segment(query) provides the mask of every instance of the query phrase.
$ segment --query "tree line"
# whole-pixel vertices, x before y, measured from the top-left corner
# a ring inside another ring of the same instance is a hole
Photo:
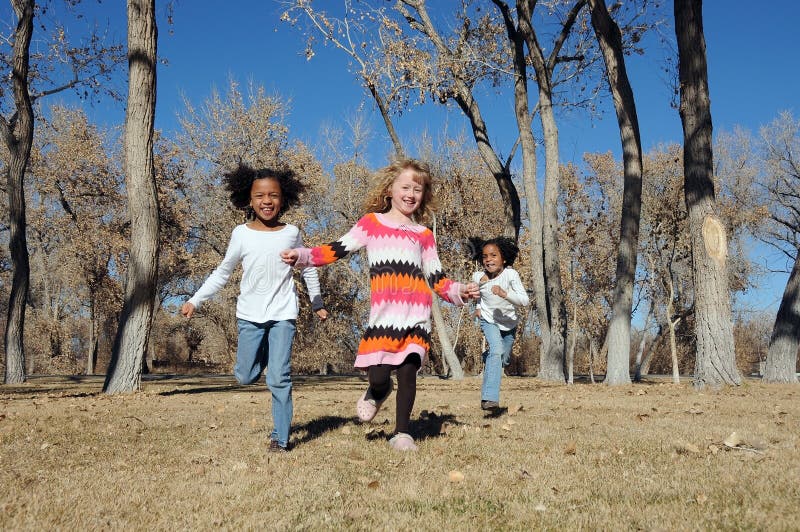
[[[479,266],[469,261],[468,239],[491,231],[515,237],[526,251],[516,265],[534,297],[514,359],[518,371],[550,380],[572,381],[574,373],[603,374],[610,385],[637,379],[651,368],[695,375],[695,384],[738,384],[751,363],[764,362],[767,380],[795,382],[798,340],[798,176],[795,156],[800,122],[785,113],[755,135],[745,131],[719,134],[713,147],[700,1],[676,0],[673,10],[684,143],[641,152],[634,96],[625,71],[625,55],[637,51],[643,33],[664,22],[650,12],[658,3],[636,2],[607,8],[603,2],[464,1],[448,22],[430,14],[423,0],[401,0],[393,6],[345,1],[338,17],[297,0],[282,17],[305,33],[310,57],[317,37],[337,46],[352,58],[353,71],[378,109],[396,155],[414,151],[436,168],[439,205],[434,229],[449,275],[465,279]],[[227,371],[235,352],[234,307],[236,278],[189,324],[174,311],[221,259],[230,231],[244,216],[230,206],[219,182],[222,171],[243,160],[257,166],[287,165],[305,178],[308,194],[287,219],[303,228],[309,245],[333,240],[357,220],[370,171],[364,157],[366,143],[376,135],[360,117],[350,122],[348,131],[329,129],[316,149],[293,140],[286,124],[288,104],[257,86],[241,87],[233,80],[223,95],[215,91],[202,103],[186,101],[178,133],[169,138],[153,128],[157,34],[152,2],[128,1],[129,84],[126,124],[117,131],[102,131],[79,107],[45,106],[40,99],[59,90],[103,91],[103,79],[122,63],[122,45],[106,45],[69,56],[97,69],[66,83],[54,82],[46,66],[54,59],[29,55],[30,24],[43,7],[31,1],[13,0],[18,22],[1,57],[11,86],[2,89],[5,191],[2,268],[6,382],[18,382],[33,371],[107,372],[106,392],[136,389],[141,371],[162,366]],[[295,344],[294,371],[347,371],[368,309],[368,288],[357,272],[365,264],[359,255],[319,272],[331,320],[320,326],[303,306]],[[558,158],[558,107],[593,107],[606,88],[612,97],[620,128],[621,162],[608,153],[586,153],[582,164],[565,164]],[[735,319],[730,303],[757,281],[758,266],[747,251],[754,237],[780,249],[794,267],[771,333],[765,317]],[[481,337],[467,312],[444,306],[433,310],[436,339],[427,370],[456,377],[479,368]],[[453,102],[470,127],[457,138],[422,138],[412,147],[402,145],[394,124],[409,105]],[[478,98],[486,84],[509,89],[519,137],[508,156],[495,146]],[[642,331],[631,333],[633,312],[645,317]],[[55,31],[54,39],[68,49],[64,36]],[[544,167],[544,186],[537,184],[539,167]]]

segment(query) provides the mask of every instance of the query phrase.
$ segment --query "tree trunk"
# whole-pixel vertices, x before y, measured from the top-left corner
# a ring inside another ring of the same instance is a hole
[[[579,334],[578,327],[577,312],[574,312],[572,325],[570,333],[571,339],[568,350],[567,357],[567,384],[574,384],[574,363],[576,346]]]
[[[640,372],[640,376],[643,377],[648,375],[652,359],[657,350],[657,348],[664,338],[664,330],[663,326],[659,326],[659,330],[643,357]]]
[[[737,385],[742,382],[736,367],[730,297],[726,266],[727,246],[725,228],[715,215],[715,193],[712,177],[713,167],[711,142],[712,124],[708,86],[706,52],[702,21],[702,0],[674,0],[675,28],[678,46],[680,89],[680,112],[684,135],[684,187],[691,238],[695,301],[695,329],[697,345],[694,385],[698,388],[726,384]]]
[[[17,384],[26,381],[23,337],[26,305],[30,280],[30,269],[26,235],[26,209],[24,191],[24,177],[31,150],[34,128],[33,108],[28,88],[29,79],[29,51],[33,30],[34,0],[11,2],[18,20],[14,35],[11,81],[13,88],[15,111],[10,121],[3,117],[0,121],[0,128],[9,156],[7,164],[7,183],[9,218],[9,243],[12,272],[12,280],[4,339],[6,358],[4,382],[8,384]]]
[[[666,310],[667,314],[667,320],[669,336],[671,360],[672,366],[673,383],[680,384],[679,374],[680,375],[677,353],[676,328],[682,319],[679,317],[673,321],[675,296],[674,283],[672,277],[669,277],[667,282],[668,292],[668,297]]]
[[[641,382],[644,350],[647,342],[647,338],[651,320],[654,316],[654,306],[651,302],[647,313],[642,332],[642,335],[638,347],[635,360],[634,382]]]
[[[527,66],[524,48],[524,37],[515,25],[507,5],[503,2],[495,2],[503,15],[509,39],[512,45],[514,72],[514,107],[522,155],[522,177],[529,218],[530,254],[534,303],[541,341],[540,348],[540,360],[544,358],[548,348],[550,339],[550,321],[547,306],[547,295],[544,270],[543,227],[542,209],[537,186],[537,165],[536,144],[532,129],[532,116],[528,104],[529,97],[527,81]],[[517,17],[521,24],[525,23],[526,17]]]
[[[528,47],[528,57],[535,72],[538,89],[538,104],[543,133],[545,153],[545,175],[542,212],[542,231],[543,271],[546,293],[545,299],[549,322],[549,341],[540,354],[540,370],[538,377],[545,380],[565,382],[567,378],[566,357],[566,310],[561,280],[558,246],[558,233],[559,151],[558,131],[552,104],[552,78],[560,49],[576,19],[579,12],[585,4],[585,0],[577,0],[563,23],[561,34],[549,56],[545,58],[532,23],[534,2],[517,2],[517,11],[521,35]]]
[[[670,349],[672,368],[673,384],[680,384],[680,375],[679,364],[677,354],[676,328],[680,321],[680,317],[674,321],[670,319],[668,322]]]
[[[446,362],[450,369],[450,376],[456,380],[461,380],[464,376],[463,370],[460,362],[455,354],[452,342],[448,334],[445,322],[441,312],[440,304],[436,299],[436,295],[434,295],[434,300],[431,309],[433,321],[439,338],[443,358]]]
[[[157,51],[157,30],[155,18],[155,0],[128,0],[128,33],[129,87],[125,137],[126,159],[126,183],[129,201],[129,213],[131,220],[131,240],[124,302],[104,389],[106,393],[130,392],[139,389],[143,361],[151,326],[157,283],[159,220],[153,154]]]
[[[590,348],[589,351],[589,373],[590,381],[593,385],[595,383],[594,370],[594,361],[596,356],[597,350],[597,343],[596,339],[592,336],[589,343]]]
[[[798,348],[800,344],[800,251],[798,251],[793,268],[784,291],[782,300],[777,314],[770,341],[763,381],[770,383],[798,383],[796,373]]]
[[[93,375],[95,371],[96,358],[98,346],[97,333],[96,299],[94,291],[90,291],[90,307],[89,340],[88,344],[89,348],[87,353],[86,372],[87,375]]]
[[[604,0],[589,0],[592,13],[591,19],[605,62],[609,85],[612,94],[617,117],[623,151],[624,183],[619,246],[616,268],[616,282],[613,295],[612,316],[609,326],[609,346],[605,384],[630,384],[630,336],[633,289],[637,264],[637,256],[641,206],[642,176],[642,156],[638,120],[633,92],[627,76],[622,46],[622,39],[620,30],[607,11]]]
[[[543,219],[544,274],[547,292],[547,305],[550,322],[550,338],[545,355],[540,361],[540,372],[538,376],[544,380],[565,382],[566,376],[565,359],[566,351],[566,311],[562,287],[558,246],[558,215],[557,211],[559,184],[559,159],[558,134],[549,91],[541,88],[543,84],[540,84],[539,96],[541,121],[544,133],[545,157],[545,173]]]

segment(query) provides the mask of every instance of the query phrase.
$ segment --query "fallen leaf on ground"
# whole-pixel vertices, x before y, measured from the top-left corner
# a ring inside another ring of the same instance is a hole
[[[723,442],[724,445],[730,448],[734,448],[739,446],[743,444],[743,440],[736,432],[732,432]]]
[[[449,481],[454,483],[461,482],[465,479],[464,474],[459,471],[453,470],[448,473],[448,475]]]
[[[693,454],[697,454],[701,453],[700,448],[695,445],[690,443],[683,442],[676,445],[676,449],[679,454],[685,454],[689,453]]]

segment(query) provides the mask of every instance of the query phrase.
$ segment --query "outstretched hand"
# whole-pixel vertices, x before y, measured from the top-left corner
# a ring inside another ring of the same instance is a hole
[[[328,318],[329,314],[327,310],[323,308],[324,309],[320,309],[315,312],[318,317],[319,321],[324,321]]]
[[[299,255],[297,251],[293,249],[288,249],[280,252],[281,260],[286,264],[290,266],[294,266],[298,259]]]
[[[466,284],[462,290],[461,296],[463,300],[474,299],[478,299],[480,296],[479,284],[472,282],[467,284]]]

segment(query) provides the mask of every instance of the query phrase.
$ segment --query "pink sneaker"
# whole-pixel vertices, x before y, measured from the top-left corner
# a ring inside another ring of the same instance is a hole
[[[383,404],[392,392],[393,384],[390,384],[389,390],[384,398],[379,401],[372,397],[371,388],[367,388],[362,397],[357,400],[356,407],[357,414],[360,420],[364,422],[369,422],[373,420]]]
[[[398,433],[389,440],[389,445],[394,449],[400,451],[416,451],[419,449],[415,444],[413,438],[409,434],[405,433]]]

